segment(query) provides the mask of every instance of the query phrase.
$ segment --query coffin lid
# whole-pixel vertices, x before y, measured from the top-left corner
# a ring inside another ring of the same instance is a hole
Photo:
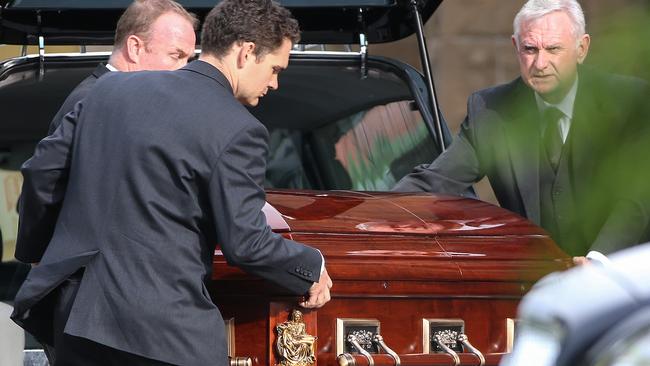
[[[53,45],[78,44],[112,44],[115,26],[119,17],[132,0],[0,0],[0,44],[37,44],[39,35],[44,36],[46,44]],[[411,0],[279,0],[281,4],[290,9],[299,22],[302,30],[302,43],[331,44],[355,44],[359,42],[359,34],[363,30],[369,43],[379,43],[397,40],[413,34],[415,30]],[[202,19],[219,0],[176,0]],[[442,0],[418,0],[421,15],[424,22],[431,16]],[[363,21],[358,21],[361,12]]]
[[[534,225],[524,218],[513,213],[485,202],[461,197],[429,194],[405,194],[381,192],[339,191],[294,191],[272,190],[267,192],[267,200],[270,206],[265,211],[269,223],[275,231],[298,233],[337,233],[413,235],[459,236],[547,235],[542,229]]]
[[[362,281],[365,293],[396,296],[429,296],[432,292],[443,291],[434,285],[435,281],[452,282],[464,281],[514,283],[514,287],[500,288],[504,296],[520,296],[528,289],[521,283],[532,283],[547,273],[568,268],[571,264],[571,258],[561,251],[544,231],[518,215],[485,202],[471,199],[441,195],[343,191],[313,192],[287,191],[267,191],[268,206],[264,209],[268,222],[275,231],[299,242],[318,248],[326,259],[328,271],[338,284],[338,292],[355,291],[340,281]],[[227,286],[226,282],[254,279],[239,270],[228,266],[221,251],[217,250],[213,264],[213,279]],[[496,295],[483,287],[469,288],[464,286],[459,290],[461,294]],[[398,286],[392,287],[368,285],[372,281],[407,281]],[[242,291],[242,283],[238,283],[228,291]],[[254,283],[251,288],[260,289]]]

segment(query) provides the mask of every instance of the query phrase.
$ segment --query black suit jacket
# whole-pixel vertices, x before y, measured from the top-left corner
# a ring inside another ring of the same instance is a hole
[[[559,178],[565,180],[571,189],[561,193],[560,200],[569,203],[566,214],[576,228],[570,237],[554,238],[569,254],[584,255],[591,249],[607,253],[643,240],[648,222],[647,204],[627,187],[631,182],[618,180],[615,173],[618,163],[635,158],[621,153],[620,147],[645,120],[642,110],[647,101],[647,85],[639,80],[618,76],[601,74],[581,67],[572,121],[569,134],[570,143],[566,160],[568,174]],[[519,78],[509,83],[473,93],[468,100],[468,112],[458,137],[442,155],[431,164],[418,167],[396,184],[395,191],[424,191],[457,194],[463,194],[467,188],[485,176],[489,179],[500,205],[525,217],[537,224],[541,225],[540,188],[540,157],[541,123],[533,92]]]
[[[14,319],[32,331],[42,331],[44,327],[30,322],[39,301],[61,281],[82,266],[87,267],[65,329],[66,333],[149,358],[180,365],[227,365],[223,320],[203,284],[210,276],[213,255],[217,241],[228,262],[286,287],[293,294],[304,294],[319,277],[322,259],[317,250],[285,239],[271,231],[261,210],[265,202],[265,194],[261,185],[264,179],[267,131],[234,97],[230,84],[216,68],[202,61],[196,61],[175,72],[112,73],[101,78],[90,93],[64,119],[53,135],[40,142],[34,157],[23,165],[24,185],[16,257],[27,262],[41,261],[30,274],[16,298]],[[56,213],[51,208],[63,200],[52,238],[43,252],[41,223]],[[71,141],[71,155],[65,145]]]
[[[48,135],[52,135],[57,128],[61,123],[64,116],[73,111],[75,105],[87,95],[95,84],[98,78],[111,71],[105,65],[99,64],[92,73],[78,84],[68,96],[50,123],[48,130]],[[51,237],[54,229],[54,225],[58,216],[56,214],[48,215],[48,221],[39,223],[42,229],[38,231],[42,238],[39,251],[43,252]],[[61,207],[49,207],[50,212],[57,212]],[[22,201],[22,194],[18,201],[18,209],[20,212],[20,205]],[[60,205],[60,201],[57,205]]]
[[[48,135],[51,135],[61,123],[61,121],[65,115],[73,110],[75,105],[87,95],[94,85],[98,78],[110,71],[105,65],[101,64],[96,67],[94,71],[79,84],[75,88],[68,96],[49,125]]]

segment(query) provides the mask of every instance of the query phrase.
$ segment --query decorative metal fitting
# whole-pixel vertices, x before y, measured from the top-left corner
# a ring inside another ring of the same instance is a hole
[[[371,354],[364,349],[359,342],[359,339],[353,334],[349,334],[347,338],[347,341],[351,343],[358,351],[368,359],[369,366],[374,366],[374,360]]]
[[[401,365],[401,361],[397,353],[387,346],[383,339],[383,338],[380,334],[376,334],[373,339],[375,343],[376,343],[388,354],[395,360],[395,366],[399,366]]]
[[[476,348],[469,342],[467,335],[463,334],[460,334],[457,339],[464,347],[479,358],[480,362],[479,366],[484,366],[486,361],[484,355]]]
[[[306,333],[306,327],[303,321],[303,316],[301,312],[297,310],[293,310],[289,321],[283,323],[276,326],[276,331],[278,335],[276,343],[276,348],[281,360],[279,364],[282,366],[309,366],[314,364],[316,359],[314,350],[317,337],[310,335]]]
[[[443,351],[451,356],[454,361],[454,365],[456,366],[460,365],[460,359],[457,353],[447,345],[441,335],[434,335],[433,339]]]

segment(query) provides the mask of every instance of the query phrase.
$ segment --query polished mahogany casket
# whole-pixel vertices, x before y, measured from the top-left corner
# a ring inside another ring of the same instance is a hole
[[[518,302],[534,282],[547,273],[568,268],[572,262],[541,229],[515,214],[481,201],[449,196],[338,191],[321,192],[269,191],[265,213],[272,228],[286,237],[319,248],[324,255],[329,273],[333,280],[332,300],[321,309],[310,311],[297,306],[299,299],[288,295],[284,290],[227,265],[220,251],[215,253],[210,292],[226,320],[232,364],[273,365],[370,365],[495,365],[512,346]]]

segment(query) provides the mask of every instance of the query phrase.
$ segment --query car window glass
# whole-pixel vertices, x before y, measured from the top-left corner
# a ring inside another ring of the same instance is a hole
[[[299,131],[294,131],[284,128],[277,128],[270,131],[268,143],[269,149],[265,182],[265,187],[298,189],[301,188],[313,188],[307,177],[303,168],[302,135]]]
[[[438,154],[436,144],[415,101],[425,99],[413,85],[404,69],[406,65],[392,64],[377,60],[370,64],[365,77],[356,61],[295,59],[289,68],[280,75],[280,89],[269,93],[259,105],[250,110],[269,130],[269,149],[265,188],[314,189],[347,189],[377,191],[390,190],[398,180],[411,171],[417,165],[431,162]]]
[[[334,144],[334,161],[324,162],[335,166],[340,164],[343,169],[338,172],[334,169],[332,174],[346,174],[350,181],[349,189],[379,191],[388,190],[404,175],[416,165],[429,160],[434,154],[434,145],[419,112],[410,108],[411,101],[400,101],[374,107],[342,119],[322,129],[336,130],[340,137],[334,141],[322,141],[324,136],[332,136],[332,133],[316,133],[315,138],[320,144]]]
[[[411,101],[405,100],[372,107],[337,120],[307,134],[295,130],[275,128],[270,131],[269,144],[269,155],[265,185],[270,188],[349,189],[375,191],[383,191],[391,189],[398,180],[412,170],[414,166],[430,161],[435,154],[435,146],[419,112],[413,109]]]

